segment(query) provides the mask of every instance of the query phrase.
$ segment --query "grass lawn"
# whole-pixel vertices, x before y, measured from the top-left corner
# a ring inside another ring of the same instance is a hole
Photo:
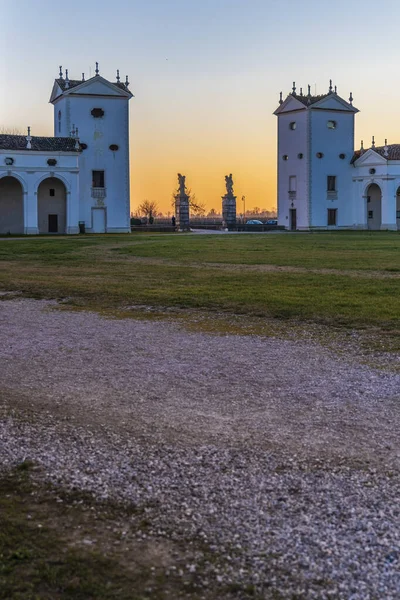
[[[40,298],[68,298],[69,304],[97,310],[116,310],[132,306],[156,306],[160,312],[173,308],[188,309],[217,313],[300,320],[345,327],[374,327],[395,332],[400,326],[400,235],[393,233],[346,233],[235,235],[201,235],[97,236],[0,240],[0,289]]]

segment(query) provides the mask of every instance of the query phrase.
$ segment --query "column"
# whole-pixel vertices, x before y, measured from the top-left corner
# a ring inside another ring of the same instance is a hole
[[[28,183],[26,187],[23,192],[24,196],[24,233],[28,235],[36,235],[39,233],[38,222],[38,203],[36,186],[34,185],[33,178],[28,176]]]
[[[394,177],[383,182],[382,190],[381,207],[381,230],[397,230],[396,215],[396,195],[395,182]]]
[[[79,234],[79,180],[78,173],[70,173],[69,181],[70,185],[70,189],[66,191],[67,212],[66,233],[69,234]]]

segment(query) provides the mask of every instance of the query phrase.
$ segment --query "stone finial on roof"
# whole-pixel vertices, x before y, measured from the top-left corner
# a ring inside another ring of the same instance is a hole
[[[283,95],[282,90],[280,93],[279,104],[282,104],[283,102],[283,97],[282,97]]]
[[[119,84],[120,81],[120,72],[118,68],[117,70],[117,74],[116,79]]]
[[[98,62],[94,63],[96,64],[96,67],[95,72],[96,76],[100,75],[99,74],[99,64]]]
[[[372,136],[372,139],[371,148],[373,148],[374,150],[375,146],[375,140],[374,136]]]
[[[295,82],[293,82],[292,93],[294,96],[296,93],[296,86]]]
[[[80,150],[79,136],[78,127],[76,127],[75,134],[75,148],[76,150]]]
[[[126,75],[126,79],[125,83],[126,87],[128,87],[130,83],[128,79],[128,75]]]
[[[301,86],[300,91],[300,96],[303,96],[303,89]]]
[[[31,139],[32,141],[31,133],[31,129],[29,125],[27,129],[28,134],[26,138],[27,142],[27,146],[26,147],[27,149],[31,149],[32,148]]]
[[[82,79],[83,83],[85,80],[85,75],[86,74],[82,73]]]
[[[337,87],[335,84],[334,89],[334,93],[337,94]]]
[[[308,95],[310,98],[311,94],[311,86],[312,85],[308,84]]]
[[[65,72],[65,88],[68,89],[69,87],[69,82],[68,69],[66,69]]]
[[[350,93],[349,102],[351,106],[353,101],[353,96],[351,91]]]
[[[329,92],[330,93],[332,93],[333,88],[332,87],[332,79],[330,79]]]
[[[59,66],[59,78],[62,79],[63,79],[63,75],[62,66]]]
[[[385,157],[388,157],[389,153],[389,149],[387,143],[387,139],[385,139],[384,154]]]

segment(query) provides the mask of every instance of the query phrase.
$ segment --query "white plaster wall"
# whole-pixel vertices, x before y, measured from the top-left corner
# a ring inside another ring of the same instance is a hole
[[[290,209],[295,208],[297,212],[297,227],[301,229],[309,227],[308,203],[308,110],[302,110],[278,114],[278,224],[288,228],[290,224]],[[296,176],[296,198],[289,198],[289,176]],[[296,130],[291,130],[289,126],[291,122],[296,122]],[[288,161],[283,160],[283,155],[288,155]],[[302,159],[297,158],[300,153],[304,155]]]
[[[48,222],[48,214],[57,214],[58,218],[58,233],[66,233],[66,199],[67,195],[65,186],[63,182],[53,177],[54,178],[48,178],[41,182],[38,188],[37,196],[38,198],[38,223],[39,233],[49,233]],[[54,196],[50,196],[50,189],[54,189],[55,194]]]
[[[350,227],[355,226],[353,204],[353,188],[352,179],[354,175],[354,169],[350,162],[354,152],[354,113],[327,110],[310,109],[310,207],[312,227],[327,227],[327,209],[337,209],[337,227]],[[329,198],[327,192],[327,175],[336,176],[337,188],[337,199]],[[327,124],[328,119],[336,121],[337,125],[336,129],[328,129]],[[320,159],[315,155],[321,151],[324,156]],[[345,154],[345,159],[338,158],[341,153]]]
[[[78,126],[80,141],[88,146],[83,152],[79,160],[80,170],[80,215],[79,220],[85,221],[87,229],[91,228],[91,208],[104,205],[107,209],[107,231],[130,231],[129,152],[129,111],[128,98],[116,96],[103,96],[99,97],[79,95],[65,97],[54,104],[55,126],[59,109],[65,116],[65,127],[69,129],[73,125]],[[102,200],[92,199],[92,170],[105,170],[106,197]],[[94,118],[91,114],[92,108],[100,108],[104,110],[104,118]],[[120,147],[115,153],[108,148],[114,143]],[[55,128],[55,136],[59,135]]]
[[[397,196],[396,199],[396,215],[399,215],[397,216],[396,217],[396,221],[397,229],[400,230],[400,196]]]
[[[23,214],[24,224],[23,231],[17,233],[38,234],[38,213],[37,190],[42,180],[53,176],[63,182],[67,189],[68,207],[68,218],[67,233],[78,233],[79,209],[79,186],[78,153],[48,153],[25,150],[13,152],[0,150],[0,182],[2,177],[11,175],[21,181],[24,193],[24,210]],[[15,160],[13,166],[6,166],[3,160],[7,157],[11,157]],[[50,167],[47,163],[47,158],[56,158],[58,165]]]
[[[6,176],[0,179],[0,234],[8,234],[6,233],[17,234],[24,233],[24,198],[23,189],[21,183],[15,178]]]

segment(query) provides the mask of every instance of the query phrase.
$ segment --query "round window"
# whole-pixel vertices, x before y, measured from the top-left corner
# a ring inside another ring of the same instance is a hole
[[[57,160],[55,159],[48,159],[47,162],[48,165],[51,166],[56,166],[57,164]]]
[[[370,174],[373,175],[376,173],[376,169],[374,168],[370,168],[369,171]]]
[[[345,160],[346,155],[344,153],[340,153],[342,154],[339,154],[339,158],[343,160],[344,158]]]
[[[298,155],[298,159],[302,159],[303,157],[303,153],[299,153]]]
[[[337,125],[336,121],[332,120],[328,120],[327,123],[327,127],[330,129],[336,129]]]
[[[86,148],[88,147],[86,143],[80,143],[80,146],[82,150],[88,149]]]
[[[322,159],[324,155],[322,152],[318,152],[317,154],[316,152],[316,157],[320,159]]]
[[[117,151],[119,148],[120,147],[116,144],[111,144],[109,147],[110,150],[113,151]]]
[[[289,124],[289,128],[292,130],[295,130],[296,128],[296,122],[292,122]]]
[[[283,155],[282,159],[285,161],[289,160],[288,159],[288,155]]]

